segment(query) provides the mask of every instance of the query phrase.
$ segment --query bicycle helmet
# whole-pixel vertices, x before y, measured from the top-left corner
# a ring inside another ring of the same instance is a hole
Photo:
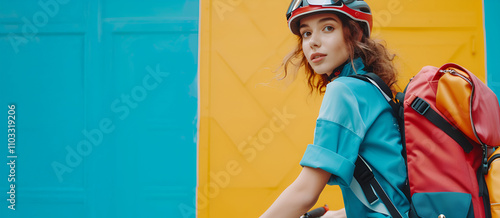
[[[360,23],[365,35],[369,37],[372,27],[372,16],[370,8],[367,3],[362,0],[292,0],[286,14],[288,25],[292,33],[296,35],[300,35],[299,28],[299,22],[302,17],[315,13],[322,12],[334,12],[341,13]]]

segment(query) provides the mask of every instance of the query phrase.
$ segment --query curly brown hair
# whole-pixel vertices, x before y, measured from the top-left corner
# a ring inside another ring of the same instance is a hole
[[[368,37],[363,31],[359,23],[342,14],[336,14],[342,22],[344,39],[348,49],[350,62],[352,63],[355,58],[361,57],[362,60],[365,66],[364,70],[368,72],[372,72],[376,74],[394,91],[394,85],[396,85],[398,73],[392,61],[394,60],[395,55],[390,53],[382,43]],[[298,36],[298,43],[295,49],[284,58],[282,65],[284,68],[284,79],[289,73],[296,74],[300,67],[304,66],[309,88],[310,88],[311,93],[315,91],[321,94],[324,94],[326,86],[329,82],[328,75],[324,74],[316,74],[304,55],[302,48],[302,37]],[[295,66],[290,72],[289,66]]]

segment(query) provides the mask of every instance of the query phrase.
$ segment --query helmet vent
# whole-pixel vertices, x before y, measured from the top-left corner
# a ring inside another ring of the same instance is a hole
[[[370,9],[368,8],[360,8],[359,10],[362,12],[367,13],[371,13]]]

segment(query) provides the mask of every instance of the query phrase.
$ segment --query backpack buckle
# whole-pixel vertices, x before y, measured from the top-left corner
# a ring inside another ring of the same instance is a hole
[[[412,102],[411,107],[412,108],[420,114],[423,115],[427,112],[430,107],[430,105],[424,100],[418,97]]]
[[[483,152],[482,169],[482,173],[483,175],[487,175],[488,173],[488,161],[487,146],[485,145],[483,145]]]

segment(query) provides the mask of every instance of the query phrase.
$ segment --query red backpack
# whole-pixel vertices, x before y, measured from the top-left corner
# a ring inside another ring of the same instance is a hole
[[[403,145],[403,155],[407,161],[408,179],[408,185],[402,190],[407,196],[411,205],[409,217],[453,217],[475,218],[491,217],[489,198],[484,176],[487,172],[487,147],[492,147],[500,145],[500,107],[496,95],[474,75],[464,68],[458,65],[450,63],[444,65],[440,68],[429,66],[423,68],[408,84],[404,93],[397,93],[396,99],[392,99],[392,92],[378,76],[372,73],[353,76],[376,85],[394,109],[394,114],[400,121]],[[385,205],[392,217],[402,217],[385,194],[378,186],[376,179],[366,175],[373,175],[363,161],[356,162],[355,177],[362,186],[372,187]],[[371,188],[364,188],[366,197],[373,195]],[[359,175],[364,175],[362,179]]]

